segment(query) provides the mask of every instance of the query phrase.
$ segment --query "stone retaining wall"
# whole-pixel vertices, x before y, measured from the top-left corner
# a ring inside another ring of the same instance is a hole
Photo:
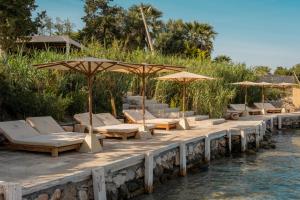
[[[105,176],[103,173],[103,180],[105,180],[105,193],[107,200],[129,199],[145,192],[151,192],[151,188],[162,184],[171,179],[180,175],[186,175],[182,172],[182,168],[188,169],[201,166],[207,165],[205,161],[207,158],[213,160],[225,156],[230,153],[230,145],[231,147],[231,152],[241,152],[241,131],[237,129],[234,134],[224,131],[215,133],[210,136],[203,136],[178,143],[171,144],[154,151],[148,152],[144,155],[137,156],[115,162],[102,167],[105,169]],[[87,171],[80,179],[67,181],[57,181],[62,184],[32,192],[23,196],[23,200],[65,200],[69,199],[80,200],[94,199],[93,177],[91,171]],[[246,136],[246,148],[255,148],[256,140],[256,134],[250,131],[242,133]],[[151,187],[146,187],[149,183]],[[208,149],[205,148],[207,144]]]
[[[201,140],[194,142],[193,142],[186,144],[186,159],[187,169],[194,168],[194,167],[202,165],[205,159],[205,139],[201,139]]]

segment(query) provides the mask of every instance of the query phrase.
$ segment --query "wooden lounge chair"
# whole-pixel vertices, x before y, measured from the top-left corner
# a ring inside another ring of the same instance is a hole
[[[106,125],[98,118],[93,114],[93,132],[102,134],[107,137],[112,138],[121,138],[125,140],[129,137],[137,137],[138,135],[138,128],[136,127],[130,126],[130,124],[122,124],[110,125]],[[89,113],[82,113],[80,114],[75,114],[74,117],[75,120],[86,127],[87,132],[89,128]]]
[[[112,114],[108,113],[97,113],[99,114],[95,114],[97,118],[98,118],[107,126],[114,125],[118,125],[123,124],[125,123],[123,123],[114,117]],[[153,124],[146,124],[147,127],[153,136],[154,133],[155,125]],[[139,124],[126,124],[129,127],[136,128],[138,129],[142,126]]]
[[[83,142],[83,138],[79,138],[75,136],[68,134],[55,134],[41,135],[33,128],[23,120],[17,120],[19,121],[14,121],[0,122],[0,132],[5,136],[7,140],[5,143],[5,147],[12,149],[29,151],[40,152],[49,152],[53,157],[57,157],[58,153],[71,150],[79,150],[80,146]]]
[[[278,108],[274,107],[271,103],[254,103],[254,104],[257,108],[263,110],[261,109],[265,109],[266,113],[281,113],[283,109],[282,108]]]
[[[43,135],[52,134],[63,134],[61,135],[69,134],[73,136],[84,139],[86,135],[84,134],[86,133],[71,132],[67,132],[50,116],[44,116],[42,117],[32,117],[26,118],[27,123],[29,124],[41,134]],[[102,146],[103,146],[103,142],[104,136],[98,135],[97,136],[97,137],[99,140]]]
[[[146,110],[145,113],[145,123],[148,124],[154,124],[156,129],[164,129],[169,130],[177,127],[179,120],[161,118],[157,118],[151,114],[151,113]],[[133,123],[142,124],[143,122],[142,110],[123,110],[123,112],[126,118],[129,123]]]
[[[230,106],[229,104],[230,108],[236,111],[241,111],[241,112],[245,111],[245,104],[230,104]],[[247,106],[246,107],[246,111],[251,115],[260,115],[262,114],[262,110],[258,109],[254,109]]]

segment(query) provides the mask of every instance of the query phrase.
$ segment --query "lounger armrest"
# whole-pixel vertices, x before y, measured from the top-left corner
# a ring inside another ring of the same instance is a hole
[[[74,128],[74,132],[85,133],[87,129],[87,126],[79,124],[75,124]]]

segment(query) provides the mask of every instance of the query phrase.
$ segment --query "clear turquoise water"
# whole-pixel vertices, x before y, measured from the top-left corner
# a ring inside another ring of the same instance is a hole
[[[186,177],[173,179],[156,189],[154,193],[150,195],[144,195],[138,198],[140,200],[189,200],[212,199],[256,199],[261,200],[272,199],[300,199],[300,131],[296,131],[290,132],[289,131],[276,135],[272,138],[276,141],[276,149],[272,150],[261,150],[257,155],[250,155],[234,158],[228,158],[212,162],[208,170],[204,172],[190,173]]]

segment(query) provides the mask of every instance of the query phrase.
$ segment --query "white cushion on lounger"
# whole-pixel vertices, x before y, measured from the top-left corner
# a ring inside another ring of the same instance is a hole
[[[145,120],[145,123],[150,124],[148,123],[153,124],[174,124],[178,123],[178,120],[171,119],[157,118],[158,119],[153,119]],[[140,124],[144,122],[141,120],[137,122],[140,123]]]
[[[122,124],[122,122],[121,122],[112,115],[109,113],[98,113],[100,114],[96,114],[96,118],[97,117],[106,125],[113,125]]]
[[[82,143],[84,139],[85,138],[80,138],[77,136],[76,135],[72,136],[69,134],[61,135],[63,134],[50,134],[46,135],[41,135],[23,139],[20,141],[15,142],[15,144],[19,144],[36,145],[48,146],[55,147],[61,147],[76,144]]]
[[[74,116],[75,120],[76,120],[83,125],[87,126],[88,128],[89,126],[89,113],[83,113],[79,114],[75,114]],[[92,116],[93,124],[94,127],[104,126],[105,124],[98,118],[93,114]]]
[[[63,128],[50,116],[47,116],[43,117],[30,117],[26,119],[27,122],[41,134],[57,133],[61,132],[65,132]]]
[[[0,122],[0,130],[3,134],[11,143],[18,144],[37,145],[54,147],[58,147],[82,143],[83,139],[84,138],[79,138],[75,135],[71,136],[70,134],[63,134],[65,135],[58,134],[54,134],[42,135],[40,134],[28,124],[23,120],[17,120],[19,121],[14,121]]]
[[[0,122],[0,130],[7,139],[12,142],[20,141],[26,138],[30,138],[36,136],[40,136],[40,134],[28,124],[23,120],[18,120],[16,121],[12,121]]]

